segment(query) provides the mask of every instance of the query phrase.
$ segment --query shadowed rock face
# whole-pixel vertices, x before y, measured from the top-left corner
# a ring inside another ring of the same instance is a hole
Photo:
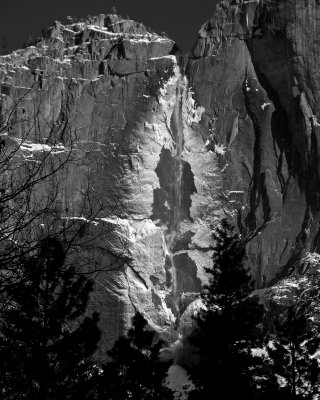
[[[315,0],[307,3],[290,0],[263,0],[252,2],[245,2],[241,5],[218,5],[216,15],[201,28],[188,67],[188,74],[198,103],[206,108],[206,127],[212,131],[212,145],[225,145],[226,153],[220,157],[223,170],[223,190],[225,201],[236,217],[240,231],[248,233],[253,237],[248,245],[249,262],[256,277],[258,286],[262,287],[288,273],[305,251],[318,249],[319,199],[319,164],[318,160],[319,112],[319,63],[320,49],[318,44],[320,8]]]
[[[87,250],[94,259],[107,268],[118,254],[117,267],[97,275],[91,306],[100,310],[103,335],[102,350],[125,330],[135,309],[141,311],[163,338],[173,341],[180,332],[188,332],[188,322],[198,302],[196,298],[205,279],[204,268],[210,266],[213,245],[211,231],[217,221],[227,214],[237,222],[240,231],[251,236],[247,248],[248,260],[260,289],[289,273],[304,251],[318,251],[319,184],[318,139],[319,133],[319,47],[318,42],[320,9],[315,0],[307,2],[259,0],[239,4],[223,2],[217,7],[216,14],[201,29],[184,71],[174,55],[174,41],[148,32],[142,24],[113,15],[100,15],[87,22],[63,25],[56,21],[39,44],[0,58],[1,110],[6,116],[15,99],[22,99],[11,118],[9,136],[27,141],[20,153],[26,159],[42,149],[35,143],[48,145],[58,140],[64,144],[58,154],[68,153],[71,144],[74,157],[50,184],[38,190],[44,195],[58,192],[59,207],[66,217],[80,218],[88,187],[92,203],[99,202],[104,206],[90,226],[90,236],[104,228]]]
[[[154,208],[152,219],[159,219],[163,222],[174,223],[173,211],[178,207],[180,208],[181,218],[192,221],[190,214],[191,202],[191,195],[196,192],[196,188],[194,184],[194,177],[190,165],[181,159],[181,166],[179,165],[180,161],[176,159],[168,149],[163,148],[160,155],[160,159],[157,168],[155,170],[159,179],[160,188],[154,189],[154,199],[153,210]],[[178,204],[179,199],[176,195],[177,176],[180,167],[182,169],[181,174],[180,197],[181,204]]]

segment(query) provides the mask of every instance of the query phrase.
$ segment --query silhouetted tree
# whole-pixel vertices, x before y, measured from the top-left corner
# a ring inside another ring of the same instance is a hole
[[[264,375],[262,357],[254,355],[253,349],[262,347],[263,330],[262,325],[264,310],[251,295],[254,288],[254,282],[244,265],[245,257],[245,244],[241,237],[233,232],[232,228],[224,219],[213,235],[216,242],[213,259],[213,269],[205,269],[210,277],[209,283],[202,293],[203,307],[196,318],[197,326],[190,336],[189,341],[194,347],[195,356],[199,359],[188,369],[196,389],[190,394],[190,399],[247,399],[252,399],[263,387]]]
[[[120,337],[116,342],[114,346],[108,353],[111,360],[104,365],[103,369],[103,373],[100,378],[99,393],[98,399],[111,400],[125,400],[129,399],[138,400],[142,399],[151,400],[168,400],[173,399],[173,392],[162,384],[170,364],[159,361],[159,353],[163,345],[162,341],[154,341],[155,332],[151,330],[147,329],[147,321],[140,313],[136,313],[132,320],[132,328],[130,328],[126,336]]]
[[[308,316],[307,303],[298,301],[281,311],[274,322],[275,330],[267,347],[270,364],[270,374],[277,377],[278,383],[277,398],[286,400],[289,399],[304,399],[313,400],[320,394],[319,377],[320,372],[319,363],[316,354],[320,346],[320,337],[318,332],[314,327],[312,321]]]
[[[100,331],[97,325],[99,318],[97,313],[84,317],[93,283],[84,276],[76,274],[74,268],[65,266],[65,252],[61,243],[56,238],[47,238],[42,244],[38,254],[27,258],[19,265],[20,280],[15,282],[7,291],[11,301],[6,311],[2,312],[0,328],[0,388],[1,398],[7,400],[57,400],[86,399],[93,368],[91,361],[91,357],[96,350],[100,335]]]

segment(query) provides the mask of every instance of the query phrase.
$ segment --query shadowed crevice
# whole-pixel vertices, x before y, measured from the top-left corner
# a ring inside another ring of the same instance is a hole
[[[160,220],[161,224],[166,224],[171,231],[173,229],[174,217],[174,208],[179,207],[178,200],[176,195],[177,175],[179,171],[179,162],[182,162],[181,195],[180,214],[181,220],[187,220],[192,221],[190,210],[192,204],[191,195],[197,192],[194,182],[194,176],[190,164],[183,160],[177,160],[168,149],[162,148],[159,162],[155,171],[159,179],[160,188],[154,189],[154,197],[151,220]]]

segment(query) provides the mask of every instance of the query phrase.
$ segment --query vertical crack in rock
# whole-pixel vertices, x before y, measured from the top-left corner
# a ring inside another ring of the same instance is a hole
[[[255,61],[253,53],[252,55],[252,59],[257,76],[260,84],[265,90],[275,109],[272,114],[271,123],[271,130],[274,141],[280,153],[278,156],[277,174],[283,194],[285,192],[285,188],[288,178],[283,175],[283,168],[287,172],[293,170],[294,166],[292,158],[292,135],[287,114],[281,103],[278,95],[269,82],[267,78],[260,70],[259,66]],[[277,152],[276,148],[274,151]]]
[[[130,284],[129,279],[126,273],[125,274],[125,275],[128,287],[128,298],[132,307],[133,308],[135,313],[138,311],[134,301],[133,300],[131,296],[131,292],[130,288],[131,288]]]
[[[259,125],[256,116],[252,110],[251,105],[250,98],[247,92],[247,86],[250,79],[246,73],[246,75],[242,89],[244,95],[246,110],[252,122],[254,129],[255,136],[254,149],[254,157],[253,174],[250,185],[251,186],[250,195],[250,211],[246,219],[246,222],[249,227],[250,231],[255,231],[257,223],[255,216],[255,214],[260,202],[262,180],[261,171],[261,133]]]
[[[132,271],[138,280],[144,285],[147,290],[148,288],[148,286],[145,280],[141,275],[132,265],[128,264],[128,266]]]

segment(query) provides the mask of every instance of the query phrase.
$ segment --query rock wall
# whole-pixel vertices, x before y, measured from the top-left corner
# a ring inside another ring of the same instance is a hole
[[[87,246],[92,263],[97,262],[103,271],[96,275],[96,287],[92,297],[92,306],[100,312],[104,346],[109,346],[126,329],[135,310],[140,310],[163,338],[173,341],[189,322],[186,316],[201,287],[204,267],[210,265],[211,247],[210,225],[220,211],[215,205],[216,189],[221,184],[216,162],[216,154],[208,150],[205,133],[199,123],[205,110],[196,105],[187,79],[174,54],[174,41],[148,32],[144,26],[115,15],[100,15],[89,21],[67,25],[56,22],[36,45],[0,58],[1,110],[3,116],[8,119],[8,131],[3,136],[7,144],[13,140],[18,144],[20,157],[27,161],[38,157],[41,152],[48,151],[58,143],[60,158],[71,154],[70,159],[54,178],[47,180],[42,187],[38,187],[34,202],[42,202],[44,197],[54,196],[64,219],[83,219],[86,196],[90,196],[91,204],[99,204],[101,208],[90,225],[89,235],[96,239]]]
[[[217,220],[226,215],[235,220],[240,231],[250,238],[247,246],[248,260],[256,279],[258,288],[264,288],[288,274],[306,251],[318,252],[319,198],[319,177],[318,146],[319,126],[318,21],[320,7],[315,0],[304,3],[292,0],[221,1],[214,16],[202,27],[188,60],[178,57],[173,40],[146,31],[144,25],[113,15],[100,15],[84,22],[66,25],[56,22],[36,45],[0,58],[1,115],[10,118],[4,137],[19,144],[22,158],[28,160],[58,142],[60,158],[72,151],[72,158],[53,180],[46,183],[45,194],[55,194],[64,218],[83,219],[83,205],[89,192],[92,203],[102,205],[90,226],[90,236],[96,238],[87,250],[103,269],[96,277],[96,288],[92,298],[92,306],[100,311],[104,346],[108,346],[125,330],[135,310],[140,310],[161,336],[171,342],[187,330],[202,284],[205,280],[204,268],[210,266],[213,243],[211,233]]]
[[[188,67],[188,74],[198,102],[206,109],[206,118],[203,123],[211,133],[210,139],[212,148],[217,146],[226,150],[220,157],[220,164],[223,171],[223,187],[222,192],[229,209],[237,220],[239,230],[251,237],[248,247],[249,261],[259,287],[269,285],[288,274],[306,251],[318,251],[319,213],[319,164],[318,160],[319,114],[319,47],[318,43],[320,7],[317,1],[301,2],[293,0],[259,0],[261,1],[223,2],[217,6],[216,15],[201,28]]]

